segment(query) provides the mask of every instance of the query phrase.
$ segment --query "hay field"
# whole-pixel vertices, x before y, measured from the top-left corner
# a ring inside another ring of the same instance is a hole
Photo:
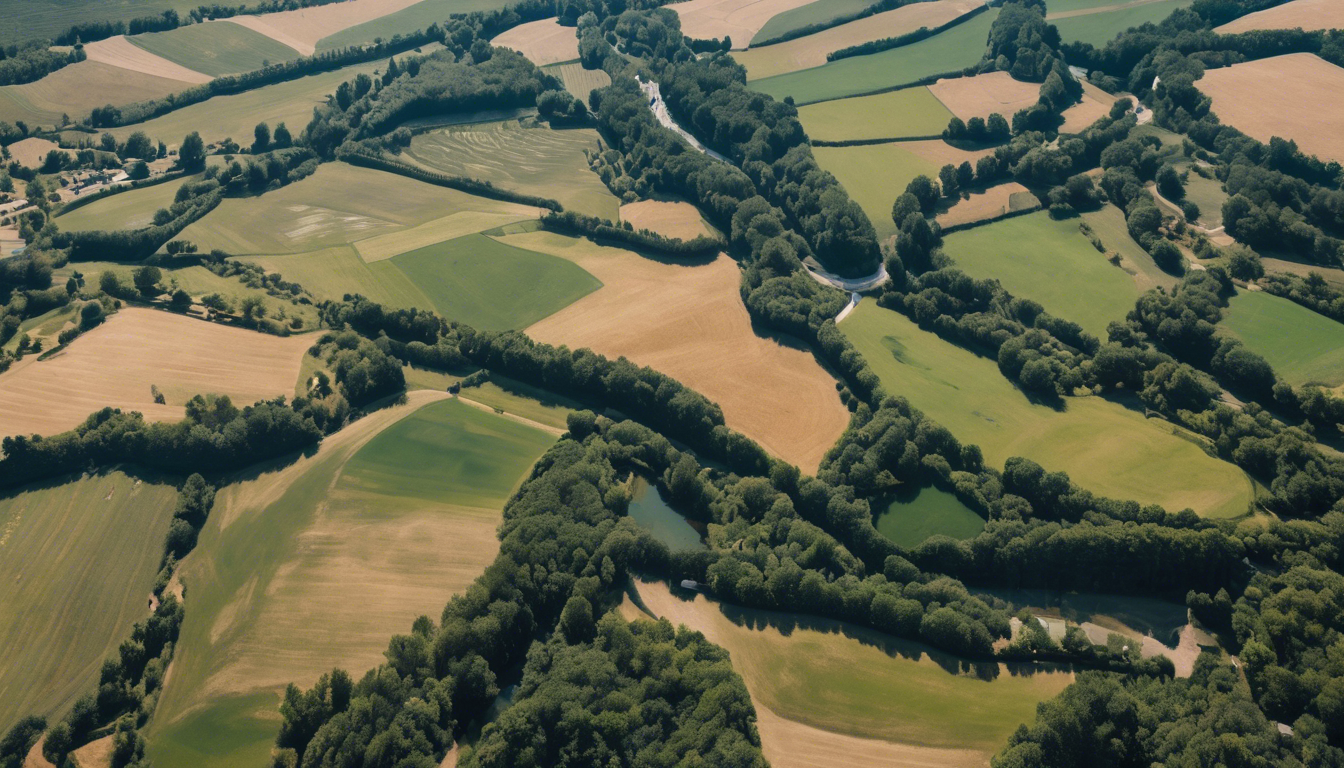
[[[935,534],[963,540],[973,538],[985,528],[985,519],[973,511],[952,494],[934,487],[913,489],[899,494],[874,515],[874,526],[881,534],[904,548],[913,549]]]
[[[39,168],[50,151],[60,149],[58,144],[48,140],[35,137],[31,137],[13,143],[7,146],[10,153],[10,159],[28,168]]]
[[[1075,322],[1097,338],[1105,338],[1107,324],[1122,319],[1133,308],[1139,292],[1129,276],[1106,260],[1080,231],[1076,220],[1054,221],[1043,211],[951,234],[945,238],[944,251],[966,274],[983,279],[998,279],[1013,296],[1035,300],[1053,315]]]
[[[728,650],[754,701],[784,719],[829,732],[936,750],[978,752],[983,761],[1003,744],[1019,724],[1032,722],[1036,704],[1057,694],[1073,680],[1073,673],[1049,667],[968,662],[922,645],[849,624],[800,614],[763,611],[714,602],[700,594],[689,600],[672,594],[665,584],[635,582],[642,601],[655,615],[703,632],[708,639]]]
[[[608,86],[611,82],[610,76],[604,70],[584,70],[581,64],[571,63],[551,66],[545,69],[548,73],[561,79],[567,91],[586,104],[590,103],[589,97],[592,90]]]
[[[125,38],[132,44],[176,64],[212,77],[246,72],[301,57],[299,51],[241,25],[222,20],[191,25],[163,32],[148,33]]]
[[[933,0],[911,4],[786,42],[734,53],[733,57],[747,68],[750,81],[824,65],[828,54],[852,46],[899,36],[924,28],[936,28],[972,10],[983,3],[976,0]]]
[[[1312,54],[1298,53],[1245,62],[1228,67],[1208,70],[1195,85],[1213,100],[1212,108],[1223,123],[1231,125],[1265,143],[1273,136],[1294,140],[1303,151],[1326,160],[1344,161],[1344,100],[1319,98],[1321,94],[1344,92],[1344,70]]]
[[[1069,398],[1063,411],[1033,403],[998,371],[997,364],[918,328],[904,316],[864,301],[839,327],[874,368],[889,392],[901,393],[914,406],[949,429],[959,440],[980,445],[988,465],[999,467],[1011,456],[1024,456],[1052,471],[1066,471],[1077,484],[1099,495],[1159,504],[1174,512],[1189,507],[1207,517],[1236,517],[1245,513],[1253,497],[1251,480],[1237,467],[1206,455],[1191,435],[1188,440],[1172,432],[1177,428],[1098,397]]]
[[[552,18],[527,23],[511,28],[491,40],[492,45],[510,48],[521,53],[539,67],[564,62],[573,62],[579,58],[577,33],[576,28],[561,26],[556,19]]]
[[[413,138],[410,148],[404,152],[405,159],[435,171],[486,180],[506,189],[556,199],[566,208],[613,221],[618,215],[619,200],[589,167],[585,152],[598,150],[599,136],[596,130],[587,128],[555,130],[542,127],[525,127],[515,120],[452,127],[421,134]]]
[[[177,191],[181,186],[197,177],[184,178],[137,189],[132,189],[109,196],[83,206],[63,215],[59,215],[54,219],[62,231],[74,231],[134,229],[152,225],[154,214],[157,210],[171,206]]]
[[[182,564],[181,577],[191,601],[169,680],[150,728],[150,756],[158,766],[235,766],[265,760],[279,726],[277,699],[289,681],[305,687],[336,665],[357,676],[381,661],[390,635],[407,631],[416,616],[437,616],[451,595],[464,589],[497,554],[495,531],[504,503],[539,456],[555,441],[552,435],[449,399],[445,392],[410,393],[407,404],[378,411],[326,439],[316,453],[222,490],[196,549]]]
[[[1040,204],[1024,186],[1016,182],[1008,182],[965,195],[951,207],[935,216],[939,226],[946,227],[997,218],[1017,209],[1025,203]]]
[[[1286,3],[1243,16],[1219,27],[1214,30],[1225,35],[1265,29],[1290,29],[1299,28],[1307,30],[1344,29],[1344,6],[1334,0],[1294,0]]]
[[[171,486],[142,482],[115,470],[62,482],[41,483],[6,493],[0,500],[0,583],[7,585],[0,592],[0,647],[4,647],[7,662],[0,671],[0,730],[7,730],[18,718],[31,714],[61,717],[75,699],[96,687],[102,660],[127,638],[134,623],[148,615],[148,600],[158,569],[177,494]]]
[[[231,21],[245,26],[294,48],[304,55],[311,55],[321,39],[351,27],[371,21],[413,5],[420,0],[344,0],[338,3],[261,15],[244,15],[232,17]]]
[[[1017,81],[1007,73],[997,71],[969,77],[941,79],[927,88],[951,113],[965,121],[975,117],[988,118],[991,113],[997,113],[1009,120],[1019,110],[1034,105],[1039,99],[1040,84]]]
[[[749,84],[750,88],[770,95],[779,100],[791,95],[797,103],[802,104],[876,92],[911,83],[937,75],[961,70],[978,62],[982,56],[989,29],[998,12],[992,9],[966,22],[920,42],[879,53],[847,58],[809,69],[754,81]]]
[[[1113,205],[1108,204],[1097,210],[1081,213],[1082,220],[1090,226],[1105,248],[1107,256],[1117,252],[1121,257],[1119,266],[1133,278],[1136,289],[1139,293],[1159,287],[1169,290],[1179,283],[1181,279],[1160,268],[1152,258],[1129,234],[1123,211]]]
[[[87,60],[60,69],[35,82],[18,85],[0,86],[0,120],[13,123],[22,120],[32,126],[56,126],[64,114],[75,120],[84,117],[93,109],[110,103],[123,104],[161,98],[189,87],[190,82],[129,71],[107,64]]]
[[[174,9],[183,15],[201,4],[195,0],[0,0],[0,45],[13,45],[34,38],[51,38],[65,31],[74,24],[96,21],[122,20],[145,15],[156,15],[165,10]]]
[[[735,48],[745,48],[767,22],[776,15],[805,5],[812,0],[686,0],[669,6],[679,14],[682,31],[686,36],[696,39],[731,37]]]
[[[401,2],[390,3],[385,0],[377,0],[373,5],[376,16],[328,33],[317,41],[316,50],[321,51],[368,43],[379,37],[387,39],[399,34],[405,35],[424,29],[434,23],[443,23],[451,14],[502,9],[510,5],[509,0],[424,0],[408,5]],[[307,22],[297,21],[293,25],[302,28]],[[398,10],[387,12],[394,6],[401,6]]]
[[[128,37],[120,35],[91,43],[85,48],[89,60],[114,66],[124,70],[173,79],[194,84],[209,82],[212,76],[183,65],[133,43]]]
[[[576,348],[588,347],[611,358],[623,356],[673,377],[720,405],[728,425],[759,442],[766,450],[812,473],[848,423],[849,413],[838,400],[833,379],[800,343],[757,337],[738,293],[739,269],[726,255],[700,266],[683,266],[646,259],[631,252],[543,231],[500,237],[501,242],[571,260],[603,282],[603,288],[527,329],[528,336],[543,342]]]
[[[816,24],[823,24],[840,17],[860,12],[872,4],[872,0],[814,0],[806,4],[775,15],[764,25],[750,42],[755,45],[761,45],[786,33]]]
[[[934,164],[908,150],[908,142],[849,147],[814,147],[813,153],[819,165],[837,177],[851,198],[855,200],[869,217],[879,236],[887,237],[895,234],[896,230],[891,214],[893,204],[911,180],[922,174],[936,179],[938,170],[942,164]]]
[[[653,200],[645,200],[622,205],[619,213],[621,221],[630,223],[636,230],[647,229],[668,237],[686,240],[693,240],[697,237],[711,235],[711,228],[704,220],[698,208],[688,202],[669,202]]]
[[[1150,22],[1157,23],[1169,16],[1175,9],[1188,7],[1194,0],[1117,0],[1100,5],[1097,0],[1051,0],[1047,20],[1057,27],[1064,42],[1085,42],[1100,47],[1124,30]]]
[[[1080,102],[1068,108],[1063,114],[1064,122],[1058,129],[1060,133],[1080,133],[1099,119],[1109,114],[1110,108],[1118,98],[1085,81],[1082,83],[1083,95]]]
[[[268,271],[280,273],[286,279],[299,283],[318,299],[340,300],[345,293],[358,293],[382,304],[401,308],[418,307],[428,308],[433,306],[432,301],[397,268],[373,271],[377,265],[366,262],[353,246],[337,246],[306,253],[242,257],[240,260],[260,265]]]
[[[27,358],[0,376],[0,434],[53,434],[74,428],[94,411],[106,406],[141,411],[149,420],[174,420],[182,417],[185,400],[199,393],[228,394],[239,406],[292,392],[303,353],[313,341],[304,336],[277,337],[148,309],[125,308],[48,359]],[[166,397],[167,405],[154,404],[150,389],[155,384]]]
[[[1295,386],[1310,383],[1320,383],[1329,388],[1344,384],[1344,325],[1287,299],[1259,291],[1239,291],[1231,300],[1218,329],[1242,340],[1250,350],[1262,355],[1282,378]]]
[[[945,129],[953,115],[924,86],[892,92],[830,101],[804,106],[799,109],[799,119],[812,140],[836,141],[937,136]]]

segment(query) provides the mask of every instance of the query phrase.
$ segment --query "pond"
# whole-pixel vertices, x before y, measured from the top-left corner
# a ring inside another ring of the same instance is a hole
[[[628,513],[632,518],[672,551],[700,549],[709,549],[704,539],[705,533],[704,525],[696,521],[690,521],[670,506],[657,486],[640,475],[634,475],[629,486],[631,497]]]
[[[969,539],[979,534],[985,528],[985,520],[950,493],[931,487],[921,489],[912,487],[898,492],[883,509],[880,504],[874,506],[879,510],[874,516],[874,525],[881,534],[902,547],[913,548],[932,536],[942,534],[958,539]]]

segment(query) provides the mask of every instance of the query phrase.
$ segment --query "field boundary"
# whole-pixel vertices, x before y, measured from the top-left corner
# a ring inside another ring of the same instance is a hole
[[[944,235],[980,227],[1017,217],[1035,213],[1041,210],[1041,205],[1035,207],[1009,211],[1001,215],[976,221],[950,225],[939,230]]]
[[[988,10],[990,6],[985,3],[935,28],[922,27],[917,30],[901,35],[848,47],[827,54],[827,63],[857,56],[873,54],[906,46],[931,38],[947,30],[965,22]]]
[[[809,140],[810,145],[816,147],[825,147],[838,148],[875,145],[893,143],[943,140],[943,135],[934,135],[878,138],[868,139],[833,140]]]
[[[876,95],[931,85],[942,79],[954,79],[966,77],[979,72],[977,67],[971,67],[965,69],[930,75],[915,81],[904,83],[864,92],[825,98],[803,102],[797,102],[795,106],[806,106],[840,100]],[[789,73],[778,77],[790,76],[798,73]],[[799,70],[799,72],[806,72],[812,70]],[[762,80],[755,83],[765,82]]]
[[[55,218],[83,207],[97,201],[125,192],[152,187],[164,183],[180,179],[190,175],[184,171],[167,173],[151,179],[137,180],[126,183],[119,182],[91,194],[71,200],[61,206],[52,216]]]

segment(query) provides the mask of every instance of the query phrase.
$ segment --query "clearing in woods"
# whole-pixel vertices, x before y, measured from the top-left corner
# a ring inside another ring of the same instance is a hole
[[[1112,105],[1118,98],[1087,82],[1082,81],[1083,95],[1080,102],[1068,108],[1063,114],[1065,121],[1059,128],[1059,133],[1080,133],[1102,117],[1108,115]]]
[[[1122,31],[1146,23],[1158,23],[1177,9],[1189,6],[1194,0],[1050,0],[1047,20],[1057,27],[1064,42],[1085,42],[1100,48]]]
[[[1256,30],[1301,28],[1305,30],[1344,29],[1344,5],[1334,0],[1294,0],[1286,3],[1243,16],[1215,29],[1220,34],[1233,34]]]
[[[583,101],[585,105],[589,104],[591,91],[608,86],[611,82],[610,76],[604,70],[585,70],[580,63],[569,63],[546,67],[545,71],[552,75],[561,79],[567,91],[577,98]]]
[[[17,85],[0,86],[0,120],[12,123],[22,121],[32,126],[54,126],[60,123],[63,115],[79,120],[90,112],[109,103],[122,104],[161,98],[189,87],[190,83],[179,80],[131,71],[107,64],[86,60],[60,69],[34,82]]]
[[[954,205],[937,214],[936,220],[942,228],[998,218],[1014,211],[1039,207],[1039,200],[1023,186],[1016,182],[1007,182],[986,189],[964,194]]]
[[[490,41],[492,45],[510,48],[521,53],[538,66],[545,66],[559,63],[576,61],[579,57],[577,31],[575,27],[560,26],[557,19],[551,18],[522,24],[507,30]]]
[[[973,511],[951,493],[934,487],[910,488],[903,487],[899,493],[874,515],[874,527],[884,536],[904,548],[913,549],[933,535],[943,535],[962,540],[973,538],[985,528],[985,519]]]
[[[740,278],[737,264],[723,254],[707,264],[693,266],[656,261],[625,250],[597,245],[589,241],[541,231],[501,237],[501,242],[571,260],[603,282],[603,288],[527,329],[527,334],[538,341],[577,348],[588,347],[611,358],[622,356],[670,375],[721,406],[728,425],[757,441],[769,452],[801,467],[804,472],[815,472],[822,457],[848,425],[849,413],[836,395],[835,381],[800,343],[757,337],[738,293]]]
[[[918,2],[785,42],[733,53],[733,57],[747,68],[750,81],[827,64],[827,54],[849,47],[911,33],[925,27],[932,29],[947,23],[983,4],[977,0],[933,0],[929,2]]]
[[[51,721],[64,715],[76,698],[96,688],[101,664],[130,634],[132,624],[148,616],[148,601],[163,554],[163,547],[177,498],[173,487],[140,481],[115,470],[94,475],[32,485],[5,493],[0,500],[0,592],[0,647],[4,647],[7,663],[0,670],[0,731],[7,731],[21,716],[43,714]]]
[[[804,106],[798,109],[798,117],[811,139],[830,142],[877,139],[939,136],[947,126],[953,115],[924,86],[892,92],[830,101]]]
[[[421,0],[392,12],[382,12],[377,17],[332,32],[317,41],[316,50],[323,51],[368,43],[378,38],[388,39],[398,34],[407,35],[424,29],[435,23],[441,24],[452,14],[502,9],[511,4],[510,0]],[[299,22],[298,26],[302,27],[304,22]],[[392,4],[383,2],[386,7]]]
[[[689,0],[668,6],[679,14],[682,32],[693,39],[718,39],[726,36],[731,37],[734,48],[745,48],[761,28],[775,15],[807,4],[811,0]]]
[[[1319,383],[1331,388],[1344,383],[1344,325],[1287,299],[1259,291],[1237,291],[1217,328],[1243,341],[1251,351],[1263,356],[1283,379],[1295,386],[1310,383]]]
[[[150,727],[150,756],[163,768],[233,766],[265,762],[280,724],[275,705],[288,682],[307,688],[335,665],[357,677],[381,661],[391,635],[408,631],[417,615],[437,616],[451,596],[470,584],[499,551],[495,531],[504,504],[555,436],[449,398],[444,392],[411,392],[406,404],[379,410],[325,439],[317,452],[221,490],[195,551],[183,561],[180,576],[191,600],[168,681]]]
[[[1344,92],[1344,70],[1312,54],[1295,53],[1236,64],[1229,67],[1210,69],[1194,85],[1213,100],[1212,109],[1224,124],[1231,125],[1265,143],[1275,136],[1296,141],[1301,150],[1325,160],[1344,161],[1344,99],[1321,99],[1320,94]]]
[[[34,434],[51,435],[74,428],[93,412],[107,406],[139,411],[149,420],[175,420],[183,417],[183,404],[195,394],[228,394],[240,408],[261,399],[291,394],[303,354],[314,339],[304,336],[278,337],[149,309],[125,308],[44,361],[29,356],[0,375],[0,435]],[[163,393],[168,404],[156,404],[151,393],[151,384]]]
[[[859,13],[872,5],[872,0],[814,0],[806,4],[774,15],[751,40],[751,45],[765,45],[769,41],[804,28],[828,23],[835,19]]]
[[[268,64],[276,64],[301,57],[299,51],[239,24],[223,20],[191,25],[163,32],[148,33],[125,38],[135,45],[184,67],[209,76],[217,76],[247,72],[259,69]]]
[[[6,146],[10,153],[10,160],[28,168],[39,168],[50,151],[59,149],[59,145],[55,142],[35,137],[31,137],[13,143]],[[69,152],[66,157],[72,157]]]
[[[934,164],[911,152],[905,142],[848,147],[814,147],[813,152],[819,165],[838,179],[849,195],[865,211],[880,237],[894,236],[896,230],[891,213],[894,202],[916,176],[923,175],[936,178],[940,164]]]
[[[997,16],[997,9],[992,9],[966,22],[920,42],[878,53],[847,58],[809,69],[750,82],[749,87],[780,100],[791,95],[798,104],[803,104],[877,92],[916,82],[935,76],[959,71],[974,65],[980,60],[990,27]]]
[[[136,229],[152,225],[155,211],[172,205],[177,191],[183,184],[198,179],[193,176],[117,193],[84,205],[68,213],[57,215],[55,220],[62,231],[73,231]]]
[[[1114,205],[1108,204],[1095,211],[1082,212],[1081,218],[1093,231],[1102,244],[1108,259],[1114,254],[1120,254],[1119,267],[1132,277],[1137,291],[1141,293],[1160,286],[1168,291],[1180,282],[1180,278],[1160,268],[1149,254],[1129,234],[1124,212]]]
[[[1189,507],[1205,517],[1227,518],[1245,515],[1253,496],[1251,481],[1238,467],[1206,455],[1197,438],[1163,421],[1147,419],[1141,414],[1099,397],[1068,398],[1062,411],[1032,402],[999,371],[996,363],[921,329],[904,316],[864,301],[839,327],[871,365],[889,392],[900,392],[911,404],[950,430],[959,441],[980,445],[988,466],[1001,467],[1010,456],[1030,458],[1050,471],[1066,471],[1078,485],[1102,496],[1160,504],[1173,512]]]
[[[647,229],[667,237],[685,240],[693,240],[697,237],[712,235],[711,228],[704,220],[698,208],[688,202],[669,202],[654,200],[639,201],[620,206],[620,217],[621,221],[630,223],[636,230]]]

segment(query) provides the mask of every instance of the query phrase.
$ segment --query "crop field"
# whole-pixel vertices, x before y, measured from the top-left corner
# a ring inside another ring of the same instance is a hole
[[[1047,20],[1057,27],[1064,42],[1084,42],[1100,47],[1124,30],[1150,22],[1156,23],[1167,17],[1176,9],[1189,6],[1194,0],[1117,0],[1100,4],[1095,0],[1050,0]]]
[[[937,215],[936,219],[940,226],[945,227],[997,218],[1013,211],[1040,206],[1039,200],[1023,186],[1014,181],[996,185],[985,190],[965,194],[951,207]]]
[[[1054,221],[1046,212],[1039,212],[948,235],[943,249],[963,271],[976,278],[997,279],[1013,296],[1035,300],[1051,314],[1077,323],[1097,338],[1105,338],[1107,324],[1123,318],[1133,308],[1138,292],[1132,280],[1121,270],[1109,263],[1080,231],[1076,220]]]
[[[847,58],[809,69],[750,82],[751,88],[780,100],[791,95],[799,105],[892,89],[938,75],[961,70],[977,63],[981,58],[990,26],[998,13],[992,9],[966,22],[920,42],[879,53]]]
[[[1222,320],[1217,327],[1243,341],[1251,351],[1263,356],[1280,376],[1294,386],[1309,383],[1319,383],[1331,388],[1344,383],[1344,325],[1287,299],[1258,291],[1240,291],[1231,300]]]
[[[823,24],[842,16],[860,12],[872,4],[872,0],[813,0],[805,4],[772,16],[750,41],[754,45],[762,45],[767,41],[796,30],[816,24]]]
[[[53,434],[73,428],[93,412],[105,406],[141,411],[150,420],[174,420],[182,417],[184,402],[196,394],[227,394],[239,405],[292,392],[303,352],[313,343],[303,336],[277,337],[148,309],[126,308],[46,360],[28,357],[0,376],[0,435]],[[168,402],[164,405],[155,404],[149,387],[157,386]]]
[[[0,45],[8,46],[35,38],[52,38],[76,24],[97,21],[125,19],[138,16],[156,15],[170,8],[184,14],[201,4],[195,0],[0,0]]]
[[[399,308],[420,307],[429,308],[433,306],[431,300],[399,270],[395,268],[374,271],[375,264],[367,263],[353,246],[338,246],[306,253],[242,257],[242,261],[258,264],[269,272],[279,273],[286,279],[301,284],[318,299],[339,300],[345,293],[358,293],[378,302]]]
[[[515,120],[447,128],[418,135],[404,154],[410,160],[424,167],[447,174],[487,180],[502,188],[558,200],[565,208],[611,220],[617,220],[619,201],[589,167],[585,152],[598,150],[599,136],[596,130],[588,128],[556,130],[542,127],[524,127]]]
[[[435,23],[442,23],[452,14],[501,9],[510,5],[509,0],[425,0],[407,5],[401,0],[379,0],[369,12],[377,13],[367,21],[339,28],[316,42],[316,50],[322,51],[369,43],[378,38],[388,39],[398,34],[405,35],[424,29]],[[307,22],[297,21],[294,25],[302,28]],[[399,6],[397,10],[390,9]]]
[[[918,328],[904,316],[865,301],[839,326],[877,373],[889,392],[898,392],[914,406],[949,429],[959,440],[980,445],[988,465],[1000,467],[1007,458],[1018,455],[1035,461],[1050,471],[1066,471],[1077,484],[1099,495],[1161,505],[1172,511],[1190,508],[1207,517],[1238,517],[1246,512],[1253,496],[1251,481],[1239,468],[1206,455],[1193,436],[1173,434],[1174,427],[1098,397],[1068,398],[1063,411],[1033,403],[998,371],[997,364]]]
[[[909,151],[905,143],[890,143],[874,145],[849,147],[817,147],[812,150],[819,166],[836,176],[852,199],[860,205],[881,237],[893,236],[896,231],[891,213],[894,202],[912,179],[921,174],[936,178],[940,164],[931,163]]]
[[[1297,53],[1240,63],[1228,67],[1208,70],[1195,86],[1214,100],[1212,108],[1223,123],[1231,125],[1266,143],[1274,136],[1295,140],[1302,150],[1326,160],[1344,161],[1344,101],[1332,99],[1321,100],[1315,96],[1321,93],[1336,93],[1344,89],[1344,70],[1312,54]]]
[[[451,595],[465,588],[498,552],[495,530],[503,504],[554,436],[449,399],[445,393],[417,392],[405,404],[371,414],[324,441],[318,453],[228,488],[219,498],[195,552],[183,563],[181,577],[193,601],[177,647],[174,669],[153,722],[152,759],[161,766],[232,766],[268,752],[280,724],[274,710],[279,694],[291,680],[306,688],[334,665],[358,675],[380,661],[390,635],[406,631],[417,615],[437,616]]]
[[[811,0],[688,0],[670,6],[680,17],[682,31],[686,36],[696,39],[731,37],[735,48],[745,48],[767,22],[774,16],[807,4]]]
[[[799,118],[811,139],[825,141],[842,141],[871,139],[939,136],[953,116],[924,86],[904,90],[817,103],[799,108]]]
[[[577,63],[567,63],[544,68],[548,73],[561,79],[567,91],[585,103],[589,104],[589,96],[592,90],[608,86],[611,82],[610,76],[603,70],[587,70]]]
[[[1305,30],[1344,29],[1344,6],[1332,0],[1293,0],[1276,6],[1243,16],[1219,27],[1215,31],[1224,34],[1233,34],[1256,30],[1301,28]]]
[[[631,224],[636,230],[647,229],[668,237],[685,240],[693,240],[697,237],[711,235],[711,228],[694,205],[684,202],[669,202],[653,200],[645,200],[633,203],[625,204],[620,207],[620,220]]]
[[[145,187],[124,191],[82,206],[66,214],[58,215],[55,220],[62,231],[134,229],[152,225],[155,211],[172,206],[177,190],[194,176]]]
[[[104,40],[91,42],[86,48],[88,60],[111,65],[124,70],[179,80],[188,83],[198,84],[208,82],[212,79],[212,75],[192,69],[133,43],[127,36],[115,36]]]
[[[7,585],[0,593],[0,635],[7,663],[0,670],[0,730],[7,730],[18,718],[30,714],[61,717],[79,696],[95,687],[103,659],[126,638],[133,623],[148,615],[148,600],[158,569],[176,498],[173,487],[143,482],[115,470],[63,482],[42,483],[6,493],[0,500],[0,581]]]
[[[1010,120],[1017,111],[1034,105],[1039,99],[1040,85],[1014,79],[1006,72],[991,72],[970,77],[958,77],[941,79],[927,89],[952,113],[966,122],[974,117],[988,118],[990,114],[997,113]]]
[[[750,81],[827,64],[827,54],[849,47],[911,33],[925,27],[932,29],[949,22],[981,4],[975,0],[933,0],[915,3],[789,41],[733,53],[733,57],[747,68]],[[815,3],[789,13],[797,13],[814,8]],[[824,5],[830,9],[845,3],[829,2]]]
[[[60,123],[63,114],[78,119],[109,102],[120,104],[161,98],[189,87],[190,83],[178,80],[130,71],[106,64],[87,60],[60,69],[35,82],[16,85],[0,86],[0,120],[11,123],[23,121],[31,126],[54,126]]]
[[[900,494],[874,516],[874,525],[879,533],[901,546],[908,549],[916,547],[931,536],[943,535],[958,539],[971,539],[985,528],[985,520],[950,493],[936,488],[916,488]]]
[[[811,472],[848,424],[849,414],[836,395],[834,380],[797,342],[758,337],[738,294],[739,269],[726,255],[696,267],[653,261],[628,251],[547,232],[535,232],[501,237],[501,242],[571,260],[601,281],[604,287],[525,330],[535,340],[577,349],[585,346],[609,357],[623,356],[673,377],[720,405],[728,425],[758,441],[766,450]]]
[[[241,15],[232,17],[233,21],[286,44],[306,55],[311,55],[320,40],[354,26],[367,23],[415,4],[420,0],[344,0],[337,3],[260,15]]]
[[[58,144],[48,140],[34,137],[30,137],[8,145],[11,160],[29,168],[40,168],[45,158],[50,151],[60,149]],[[66,153],[68,158],[70,153]]]
[[[511,48],[521,53],[538,66],[577,61],[579,57],[577,31],[575,27],[561,26],[556,19],[543,19],[516,26],[506,31],[491,40],[492,45]]]
[[[297,50],[239,24],[224,20],[187,26],[168,31],[133,36],[126,39],[145,50],[189,69],[211,76],[241,73],[259,69],[269,63],[274,64],[298,58],[300,54]]]
[[[1084,80],[1083,85],[1083,95],[1080,102],[1068,108],[1063,114],[1064,122],[1059,129],[1059,133],[1080,133],[1089,127],[1099,119],[1109,114],[1110,109],[1116,98]]]
[[[1082,221],[1091,227],[1105,249],[1107,257],[1116,252],[1121,258],[1119,266],[1133,278],[1136,290],[1140,293],[1158,287],[1169,290],[1180,282],[1179,278],[1160,268],[1152,258],[1129,234],[1123,211],[1110,203],[1097,210],[1081,213]]]

